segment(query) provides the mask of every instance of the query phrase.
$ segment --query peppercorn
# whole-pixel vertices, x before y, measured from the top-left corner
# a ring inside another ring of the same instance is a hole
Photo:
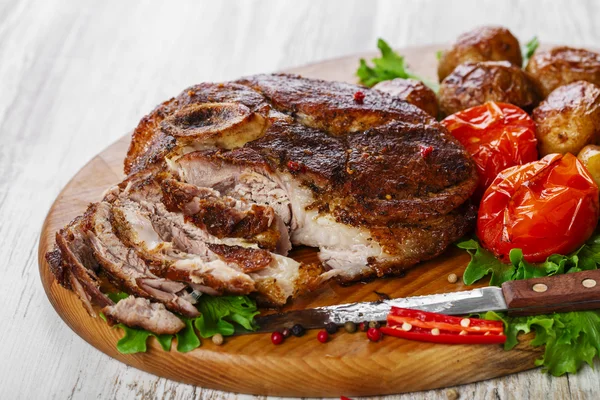
[[[359,327],[358,327],[361,332],[365,332],[369,329],[368,325],[368,321],[364,321],[359,324]]]
[[[281,332],[276,331],[274,332],[273,332],[271,336],[271,340],[274,345],[278,345],[282,343],[284,339],[284,338]]]
[[[318,341],[322,343],[323,343],[327,342],[328,338],[328,335],[327,331],[323,330],[322,330],[318,332],[317,337]]]
[[[367,336],[370,341],[376,342],[380,340],[381,338],[381,333],[379,329],[375,328],[370,328],[367,332]]]
[[[432,146],[425,146],[421,145],[420,148],[420,153],[422,157],[423,158],[427,158],[433,151],[434,150]]]
[[[376,329],[380,328],[380,323],[377,321],[370,321],[369,324],[369,328],[376,328]]]
[[[328,334],[333,334],[337,333],[338,329],[338,327],[336,323],[330,322],[325,325],[325,330],[326,330]]]
[[[458,279],[457,275],[453,273],[452,273],[448,275],[447,279],[449,283],[456,283]]]
[[[291,336],[291,330],[287,328],[286,328],[282,330],[282,334],[284,338],[287,338]]]
[[[292,327],[291,332],[294,336],[299,337],[303,336],[304,335],[306,331],[304,327],[302,325],[298,324],[297,324]]]
[[[222,345],[224,341],[222,334],[218,333],[213,336],[212,337],[212,342],[216,345]]]
[[[365,95],[363,92],[359,91],[358,91],[354,93],[354,101],[358,104],[362,104],[364,103]]]
[[[349,321],[344,324],[344,329],[349,333],[355,333],[357,329],[357,327],[355,323],[351,321]]]

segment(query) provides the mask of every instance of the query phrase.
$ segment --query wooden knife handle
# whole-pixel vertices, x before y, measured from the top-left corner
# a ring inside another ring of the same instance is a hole
[[[510,281],[502,284],[502,289],[510,314],[517,315],[528,315],[594,309],[600,308],[600,270],[592,270],[549,277]]]

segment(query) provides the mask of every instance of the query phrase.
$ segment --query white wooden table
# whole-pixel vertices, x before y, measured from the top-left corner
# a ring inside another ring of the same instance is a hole
[[[79,338],[60,320],[44,295],[37,272],[37,244],[42,221],[55,196],[77,170],[96,153],[134,127],[139,119],[157,104],[191,84],[206,81],[225,80],[252,73],[266,72],[356,52],[374,50],[377,37],[383,37],[396,47],[449,41],[474,25],[494,23],[507,26],[524,41],[536,35],[544,42],[600,47],[600,2],[590,1],[335,1],[192,1],[155,2],[139,0],[122,1],[0,0],[0,280],[2,289],[0,315],[0,399],[133,398],[204,399],[246,397],[172,382],[138,371],[105,356]],[[536,370],[481,383],[457,387],[461,399],[476,398],[516,399],[529,398],[600,398],[600,373],[587,367],[575,375],[553,378]],[[446,399],[446,389],[398,396],[402,399]]]

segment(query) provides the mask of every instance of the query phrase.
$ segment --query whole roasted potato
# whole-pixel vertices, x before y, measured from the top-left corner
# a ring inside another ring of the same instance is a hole
[[[438,116],[438,106],[436,93],[420,81],[412,79],[405,79],[397,78],[395,79],[381,82],[372,87],[375,89],[387,93],[394,97],[415,105],[435,118]]]
[[[538,104],[539,100],[537,89],[534,84],[523,70],[505,61],[500,62],[486,61],[488,62],[466,63],[460,65],[441,82],[439,93],[439,102],[441,111],[445,115],[449,115],[467,108],[483,104],[489,101],[501,102],[513,104],[526,110],[530,110]]]
[[[577,154],[585,145],[598,143],[600,136],[600,87],[585,81],[578,81],[555,89],[533,112],[532,116],[536,126],[540,157],[552,153],[568,153]]]
[[[515,65],[520,67],[522,63],[522,57],[519,42],[511,32],[507,29],[502,27],[488,26],[483,26],[462,34],[458,38],[450,50],[443,52],[438,64],[438,74],[440,82],[454,70],[459,65],[465,62],[496,61],[507,61]]]
[[[587,81],[600,86],[600,54],[583,49],[572,48],[568,47],[556,47],[550,50],[535,52],[528,62],[526,69],[536,81],[544,97],[548,96],[553,90],[560,86],[573,82],[581,80]]]
[[[577,157],[584,165],[590,173],[596,184],[600,186],[600,146],[594,145],[587,145],[580,151]]]

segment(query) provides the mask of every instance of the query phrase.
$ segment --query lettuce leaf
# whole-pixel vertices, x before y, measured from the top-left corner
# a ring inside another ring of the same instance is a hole
[[[232,296],[212,297],[204,294],[198,301],[197,307],[201,313],[200,317],[192,319],[179,316],[185,324],[184,328],[175,335],[159,335],[143,329],[129,327],[123,324],[118,324],[114,326],[123,330],[124,335],[117,343],[117,350],[124,354],[130,354],[147,351],[147,341],[151,336],[156,338],[164,351],[170,351],[173,338],[177,338],[177,352],[189,352],[201,346],[201,342],[198,336],[197,330],[202,338],[207,338],[219,333],[225,336],[233,335],[236,323],[247,330],[256,330],[256,325],[253,318],[259,313],[255,302],[247,296]],[[120,292],[116,293],[107,293],[108,297],[117,302],[128,297],[127,293]],[[105,316],[101,313],[101,318],[106,321]]]
[[[528,279],[566,273],[578,272],[584,270],[596,269],[600,263],[600,234],[595,234],[583,246],[570,255],[564,255],[554,254],[548,257],[543,263],[533,264],[524,260],[523,254],[520,249],[512,249],[509,255],[510,263],[504,263],[496,258],[492,253],[482,247],[476,239],[468,239],[455,243],[457,247],[464,249],[471,255],[471,259],[463,275],[463,280],[466,285],[471,285],[486,276],[490,275],[490,285],[498,286],[507,281],[521,279]]]
[[[170,351],[173,335],[158,335],[143,329],[135,328],[131,328],[123,324],[118,324],[117,327],[123,330],[125,334],[117,343],[117,348],[120,353],[125,354],[131,354],[141,352],[146,352],[147,339],[151,336],[155,337],[164,351]]]
[[[600,311],[579,311],[577,312],[559,313],[522,317],[511,317],[502,313],[488,312],[479,316],[485,319],[504,321],[507,339],[504,350],[509,350],[518,344],[517,336],[521,333],[535,332],[535,337],[530,344],[535,347],[545,346],[543,355],[535,364],[542,367],[542,371],[558,376],[568,373],[575,373],[585,363],[593,366],[593,359],[600,355]],[[600,234],[595,234],[578,250],[567,256],[554,254],[547,258],[543,263],[535,264],[525,262],[521,249],[514,249],[509,253],[510,264],[505,264],[496,259],[474,239],[464,240],[456,245],[468,251],[471,256],[471,260],[465,271],[463,279],[466,284],[471,284],[490,274],[490,285],[500,285],[508,280],[524,279],[596,269],[600,263]]]
[[[369,66],[366,60],[360,58],[360,63],[356,73],[359,79],[360,83],[366,86],[371,87],[380,82],[397,78],[408,79],[415,79],[421,81],[433,90],[437,92],[439,87],[436,83],[430,82],[410,72],[406,65],[404,57],[395,52],[384,40],[379,38],[377,45],[381,53],[381,57],[371,59],[373,66]]]
[[[248,330],[255,330],[254,317],[259,313],[255,303],[246,296],[237,296],[215,297],[204,295],[198,305],[201,316],[195,319],[195,325],[203,339],[207,338],[219,333],[225,336],[230,336],[235,332],[234,322]]]

